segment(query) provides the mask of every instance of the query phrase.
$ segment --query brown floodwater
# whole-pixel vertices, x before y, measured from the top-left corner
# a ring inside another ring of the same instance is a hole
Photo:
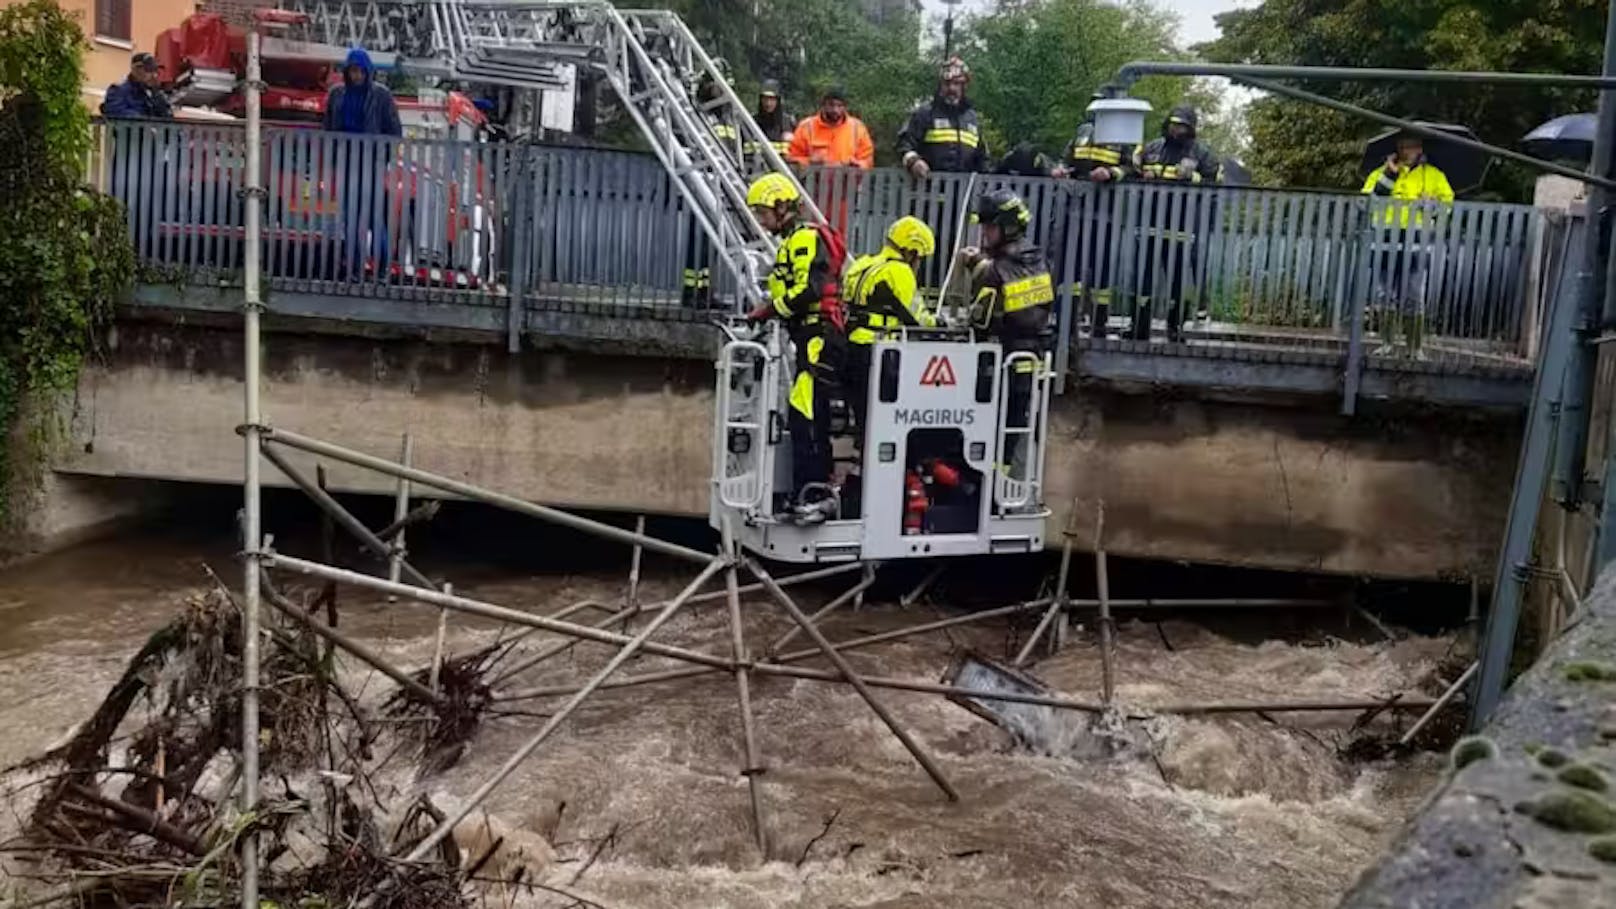
[[[1129,724],[1135,749],[1107,757],[1078,714],[1054,716],[1039,754],[1017,746],[1000,729],[941,697],[909,692],[877,692],[958,789],[962,800],[950,804],[851,688],[814,681],[759,677],[753,688],[770,850],[760,857],[753,840],[733,679],[716,676],[603,692],[592,699],[492,797],[488,807],[502,822],[552,838],[557,858],[543,879],[606,907],[1223,907],[1293,909],[1331,906],[1392,837],[1436,781],[1442,761],[1432,754],[1386,763],[1352,763],[1337,755],[1354,715],[1317,714],[1187,719],[1165,717]],[[229,547],[216,541],[147,535],[88,545],[0,572],[0,764],[8,765],[48,747],[91,711],[145,637],[205,584],[204,562],[232,577]],[[1172,702],[1384,696],[1420,683],[1449,651],[1448,636],[1411,636],[1396,642],[1352,642],[1315,634],[1265,641],[1259,617],[1226,634],[1184,621],[1123,623],[1117,648],[1118,698],[1131,709]],[[506,565],[436,565],[462,593],[524,609],[550,611],[580,599],[621,597],[623,575],[593,566],[579,574],[521,572]],[[1020,643],[997,621],[851,653],[853,665],[872,674],[934,681],[964,647],[1000,657]],[[341,601],[344,625],[405,666],[422,666],[432,653],[436,611],[352,590]],[[399,800],[420,789],[447,807],[467,795],[543,722],[535,716],[489,720],[460,766],[436,778],[397,774]],[[1057,691],[1094,700],[1101,680],[1094,634],[1080,628],[1060,654],[1040,660],[1029,670]],[[688,607],[657,638],[727,655],[729,629],[722,603]],[[833,640],[949,615],[945,603],[909,609],[876,602],[826,624]],[[519,678],[521,687],[582,680],[611,656],[604,647],[582,645]],[[765,600],[745,602],[747,636],[755,651],[787,627]],[[491,623],[454,620],[449,645],[461,651],[494,641],[503,631]],[[645,582],[645,600],[673,595],[689,576],[659,566]],[[389,686],[356,665],[347,670],[367,701],[379,701]],[[506,893],[513,905],[565,906],[567,897]],[[674,668],[666,659],[644,657],[628,665],[628,673]],[[804,588],[799,602],[815,608],[838,590]],[[551,700],[523,703],[541,714],[560,705]],[[519,653],[555,640],[534,634]]]

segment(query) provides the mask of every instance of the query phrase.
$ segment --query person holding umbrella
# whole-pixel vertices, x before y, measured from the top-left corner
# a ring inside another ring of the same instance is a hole
[[[1426,217],[1418,209],[1434,203],[1451,205],[1455,195],[1446,173],[1426,157],[1422,137],[1403,131],[1394,136],[1395,148],[1367,175],[1362,193],[1392,200],[1384,209],[1374,208],[1383,234],[1375,299],[1382,312],[1381,333],[1384,345],[1376,352],[1384,356],[1394,352],[1400,328],[1404,330],[1409,354],[1419,358],[1424,325],[1423,295],[1426,252],[1418,237]],[[1372,152],[1379,140],[1369,145]]]

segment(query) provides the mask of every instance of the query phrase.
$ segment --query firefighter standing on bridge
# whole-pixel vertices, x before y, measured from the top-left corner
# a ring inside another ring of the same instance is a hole
[[[1196,256],[1193,227],[1197,222],[1197,204],[1212,204],[1213,200],[1189,195],[1181,205],[1172,205],[1165,194],[1155,197],[1152,213],[1147,215],[1147,239],[1131,336],[1138,341],[1150,339],[1152,308],[1165,308],[1169,342],[1181,341],[1186,277],[1191,276]],[[1193,107],[1181,106],[1174,108],[1162,125],[1162,135],[1134,151],[1132,176],[1145,181],[1214,184],[1222,181],[1222,166],[1215,152],[1206,144],[1197,140],[1198,115]]]
[[[795,372],[789,395],[788,429],[791,439],[794,490],[793,515],[800,523],[817,523],[835,515],[837,506],[831,483],[830,399],[835,390],[845,342],[839,283],[843,253],[834,235],[819,226],[799,221],[801,197],[795,182],[780,173],[769,173],[755,180],[748,189],[747,203],[763,228],[782,238],[768,282],[770,301],[747,314],[753,323],[777,317],[786,320],[795,353]]]
[[[972,270],[971,323],[992,333],[1001,343],[1005,356],[1022,352],[1036,354],[1038,362],[1018,361],[1009,374],[1005,398],[1007,428],[1024,428],[1030,425],[1030,402],[1035,375],[1051,342],[1051,319],[1054,301],[1053,282],[1041,250],[1025,235],[1032,215],[1024,200],[1012,192],[1003,189],[986,192],[976,202],[974,215],[982,230],[982,247],[960,250],[961,263]],[[1026,478],[1026,450],[1020,435],[1011,435],[999,465],[1017,479]]]
[[[1112,228],[1110,196],[1096,196],[1081,200],[1073,198],[1072,205],[1089,205],[1090,216],[1082,222],[1085,232],[1077,238],[1075,261],[1063,261],[1067,244],[1059,231],[1051,242],[1058,277],[1072,284],[1072,300],[1092,299],[1091,337],[1106,338],[1113,297]],[[1062,154],[1060,175],[1101,186],[1119,184],[1125,179],[1127,166],[1131,163],[1132,149],[1126,146],[1099,144],[1094,141],[1094,114],[1086,115]],[[1105,94],[1097,92],[1091,96],[1091,102],[1104,98]],[[1067,219],[1060,218],[1056,223],[1063,230]]]
[[[958,56],[949,59],[942,67],[937,95],[930,101],[915,109],[898,136],[897,146],[904,167],[917,179],[924,179],[932,172],[986,172],[989,168],[989,157],[977,114],[965,91],[970,79],[969,69]]]
[[[931,229],[915,216],[905,216],[894,222],[887,231],[883,247],[879,252],[856,259],[846,276],[848,345],[843,387],[857,425],[856,440],[863,441],[867,427],[868,391],[874,343],[891,336],[900,326],[935,327],[938,321],[918,293],[916,270],[922,260],[935,252],[935,238]]]

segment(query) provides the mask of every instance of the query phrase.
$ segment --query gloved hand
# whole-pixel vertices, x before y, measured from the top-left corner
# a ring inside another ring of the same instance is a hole
[[[747,313],[745,317],[747,322],[752,325],[766,321],[774,314],[771,305],[765,304],[757,307]]]
[[[1114,177],[1109,167],[1097,166],[1090,171],[1088,175],[1088,179],[1093,182],[1108,182]]]
[[[968,269],[973,268],[984,257],[978,248],[968,246],[960,249],[956,255],[956,261],[962,266]]]
[[[931,169],[929,165],[923,158],[916,156],[908,163],[907,168],[911,175],[918,180],[924,180],[929,176]]]
[[[1182,159],[1178,166],[1177,173],[1178,179],[1182,181],[1192,181],[1199,170],[1196,160],[1187,157]]]

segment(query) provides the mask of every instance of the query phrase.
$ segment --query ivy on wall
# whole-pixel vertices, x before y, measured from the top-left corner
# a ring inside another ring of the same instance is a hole
[[[30,403],[73,388],[82,363],[134,277],[134,256],[119,203],[86,185],[86,166],[93,146],[89,116],[80,98],[86,42],[79,23],[54,0],[28,0],[0,9],[0,229],[0,439],[0,526],[15,519],[16,495],[36,478],[43,451],[39,433],[20,433],[17,428]]]

